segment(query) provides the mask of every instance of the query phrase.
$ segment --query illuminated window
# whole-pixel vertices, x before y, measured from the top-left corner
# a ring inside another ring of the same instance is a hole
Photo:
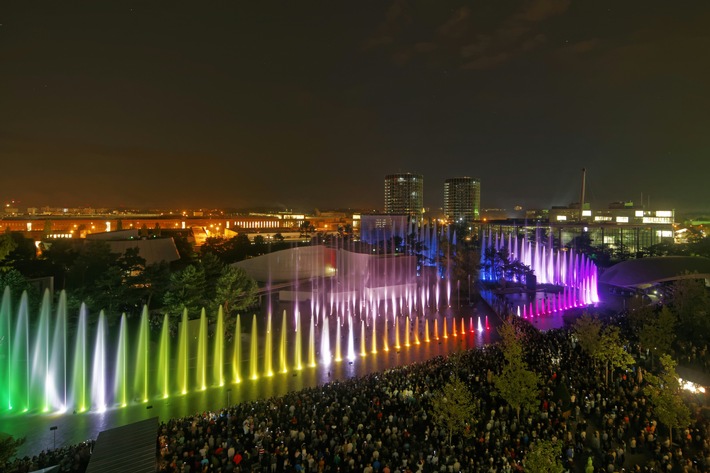
[[[658,210],[660,211],[656,211],[656,216],[659,217],[672,217],[672,211],[664,211]]]
[[[644,215],[644,211],[642,210],[636,210],[635,213],[635,217],[643,217]]]
[[[558,215],[557,217],[557,221],[565,221],[567,220],[567,216],[563,215]]]
[[[642,221],[644,222],[642,223],[646,223],[653,224],[651,223],[666,224],[672,224],[672,218],[656,217],[644,217]]]
[[[628,223],[629,219],[628,217],[624,216],[617,216],[616,218],[616,222],[619,223]]]
[[[582,216],[587,217],[591,217],[592,215],[592,211],[590,210],[583,210],[582,212]]]

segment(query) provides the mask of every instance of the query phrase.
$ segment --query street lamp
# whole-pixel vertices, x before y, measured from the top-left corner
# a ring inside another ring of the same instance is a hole
[[[48,429],[53,432],[53,450],[56,450],[56,432],[58,428],[58,426],[52,426]]]

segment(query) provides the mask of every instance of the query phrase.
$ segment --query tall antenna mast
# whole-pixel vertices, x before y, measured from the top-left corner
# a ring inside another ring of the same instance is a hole
[[[580,203],[580,213],[579,215],[580,219],[580,223],[583,219],[583,213],[585,197],[586,175],[586,168],[582,168],[581,194]]]

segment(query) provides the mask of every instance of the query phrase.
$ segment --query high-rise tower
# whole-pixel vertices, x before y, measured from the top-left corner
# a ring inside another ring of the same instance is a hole
[[[475,178],[467,177],[447,178],[444,185],[444,212],[447,219],[454,223],[468,223],[480,219],[480,180]]]
[[[423,204],[423,175],[405,173],[391,174],[385,176],[385,213],[392,214],[407,214],[419,218],[422,216]]]

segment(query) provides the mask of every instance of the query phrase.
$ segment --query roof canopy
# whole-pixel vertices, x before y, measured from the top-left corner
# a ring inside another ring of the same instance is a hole
[[[710,259],[700,257],[678,256],[644,258],[625,261],[610,267],[600,275],[599,282],[605,284],[624,287],[641,287],[679,279],[710,279]]]

